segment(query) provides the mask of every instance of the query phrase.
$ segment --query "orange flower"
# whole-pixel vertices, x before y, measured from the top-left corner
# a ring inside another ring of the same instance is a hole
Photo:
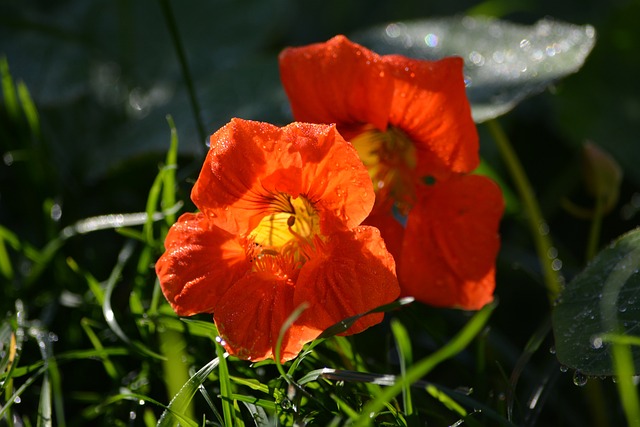
[[[374,193],[367,173],[354,150],[332,126],[296,123],[280,128],[269,124],[235,119],[211,136],[211,148],[192,192],[192,199],[201,212],[184,214],[170,230],[165,241],[166,251],[155,265],[163,292],[177,314],[184,316],[211,311],[228,353],[255,361],[274,357],[276,343],[282,325],[297,307],[305,303],[309,306],[285,333],[281,353],[282,361],[294,358],[306,343],[314,339],[325,329],[343,319],[391,302],[399,293],[393,257],[388,253],[377,228],[359,225],[369,213],[374,202]],[[383,314],[372,314],[359,319],[345,334],[357,333],[381,321]]]
[[[503,200],[499,188],[489,178],[468,175],[479,163],[477,132],[471,116],[464,85],[461,59],[453,57],[435,61],[416,60],[398,55],[381,56],[338,35],[325,43],[286,49],[279,55],[281,78],[296,120],[323,123],[336,123],[339,132],[354,145],[368,171],[376,192],[375,206],[366,223],[379,227],[389,249],[395,255],[403,295],[410,295],[427,304],[477,310],[493,299],[495,269],[494,265],[499,247],[498,226],[503,210]]]

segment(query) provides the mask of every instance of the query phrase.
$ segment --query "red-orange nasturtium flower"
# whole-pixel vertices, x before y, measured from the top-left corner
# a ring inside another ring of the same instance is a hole
[[[469,174],[479,163],[477,132],[471,116],[462,73],[463,60],[455,57],[434,61],[417,60],[398,55],[381,56],[338,35],[327,42],[285,49],[279,57],[281,78],[296,120],[320,123],[335,123],[340,133],[354,145],[368,170],[376,192],[375,207],[366,222],[379,228],[390,251],[394,254],[403,295],[410,295],[430,305],[477,309],[492,300],[495,286],[495,261],[499,247],[498,224],[503,211],[503,199],[498,186],[488,178]]]
[[[285,333],[281,353],[282,361],[294,358],[306,343],[314,339],[326,328],[344,319],[393,301],[399,294],[394,261],[376,227],[360,225],[374,205],[374,191],[367,172],[353,147],[342,138],[333,125],[294,123],[281,128],[265,123],[234,119],[211,136],[211,148],[190,196],[200,212],[183,214],[170,230],[165,241],[166,250],[155,266],[164,295],[178,315],[186,316],[198,313],[213,313],[215,323],[229,353],[253,361],[275,357],[275,347],[282,325],[296,308],[306,303],[308,307]],[[357,333],[381,321],[383,314],[372,314],[359,319],[345,334]]]

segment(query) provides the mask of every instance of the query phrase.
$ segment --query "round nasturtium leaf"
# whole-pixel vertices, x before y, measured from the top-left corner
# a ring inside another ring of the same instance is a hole
[[[473,118],[478,123],[497,117],[509,111],[527,96],[542,91],[551,83],[579,70],[595,44],[595,30],[591,25],[579,26],[547,19],[542,20],[531,26],[515,24],[491,18],[466,16],[405,22],[396,22],[372,28],[352,36],[353,40],[381,54],[399,54],[414,58],[433,60],[454,55],[462,57],[466,63],[464,69],[468,97],[472,107]]]
[[[560,363],[585,374],[594,376],[613,375],[615,371],[612,365],[611,351],[612,345],[606,334],[613,334],[629,336],[640,336],[640,227],[618,238],[608,247],[600,252],[587,267],[566,286],[553,309],[552,317],[556,354]],[[640,373],[640,346],[631,346],[636,375]]]

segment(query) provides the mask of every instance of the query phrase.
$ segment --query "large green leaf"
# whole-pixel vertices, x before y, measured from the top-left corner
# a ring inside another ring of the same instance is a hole
[[[392,23],[365,31],[354,36],[355,40],[381,54],[401,54],[411,57],[431,60],[453,55],[461,56],[465,62],[465,76],[468,96],[471,103],[474,120],[480,122],[505,114],[527,96],[541,91],[553,82],[580,69],[595,43],[595,29],[590,25],[579,26],[546,19],[531,26],[519,25],[491,18],[471,17],[453,17],[439,19]]]
[[[560,363],[588,375],[612,375],[614,371],[611,359],[612,344],[607,340],[605,334],[640,335],[640,227],[622,236],[596,256],[588,266],[566,286],[554,308],[552,316],[556,353]],[[640,372],[640,346],[633,346],[632,351],[636,374]]]

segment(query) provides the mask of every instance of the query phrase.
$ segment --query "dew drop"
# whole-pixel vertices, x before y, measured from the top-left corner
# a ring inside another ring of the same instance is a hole
[[[601,337],[599,336],[593,336],[591,340],[591,347],[594,349],[601,349],[603,346],[603,341]]]
[[[10,152],[4,153],[3,160],[6,166],[10,166],[13,164],[14,160],[13,154]]]
[[[135,420],[137,416],[136,412],[134,411],[130,411],[129,416],[130,420]]]
[[[549,353],[552,354],[556,354],[556,351],[555,346],[551,346],[549,349]]]
[[[18,404],[21,403],[21,399],[18,395],[14,400],[14,403]]]
[[[559,368],[562,373],[566,373],[568,371],[568,367],[564,365],[560,365],[560,368]]]
[[[51,206],[50,215],[51,219],[56,222],[60,221],[60,220],[62,216],[62,209],[60,205],[61,204],[55,203]]]
[[[538,227],[538,230],[541,235],[547,235],[549,232],[549,227],[547,223],[545,222],[541,222]]]
[[[424,40],[427,46],[432,47],[436,47],[438,44],[438,36],[432,33],[430,33],[425,36]]]
[[[588,380],[588,378],[586,375],[579,371],[575,371],[573,375],[573,381],[574,385],[581,387],[586,385]]]

